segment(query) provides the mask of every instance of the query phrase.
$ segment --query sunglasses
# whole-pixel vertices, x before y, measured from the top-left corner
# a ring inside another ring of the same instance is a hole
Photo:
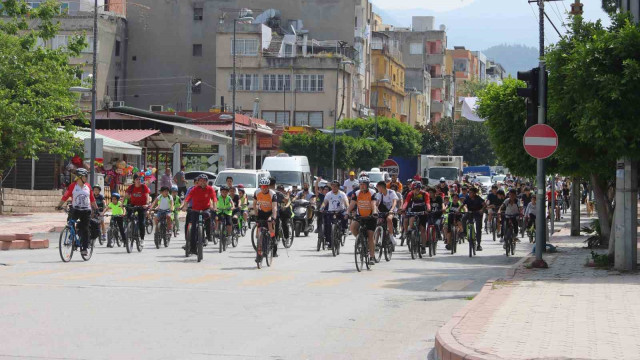
[[[268,189],[269,186],[267,185],[261,185],[260,188],[263,189]]]

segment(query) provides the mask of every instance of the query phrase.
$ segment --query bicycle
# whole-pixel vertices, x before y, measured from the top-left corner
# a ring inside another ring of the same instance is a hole
[[[164,242],[164,248],[168,247],[172,233],[168,231],[168,227],[166,217],[166,215],[171,211],[167,210],[158,210],[157,213],[159,216],[158,225],[154,234],[154,240],[156,248],[159,249],[161,244]]]
[[[323,214],[319,211],[315,209],[316,216],[319,216],[320,218],[318,229],[317,252],[318,251],[319,252],[321,248],[324,250],[326,249],[326,243],[324,237],[324,220],[321,215]]]
[[[150,212],[149,211],[146,215],[145,224],[145,228],[148,235],[151,235],[153,232],[154,225],[152,213]]]
[[[492,234],[493,239],[494,243],[496,241],[497,233],[497,213],[494,209],[490,209],[491,219],[491,221],[489,225],[491,227],[486,231],[490,231]]]
[[[269,229],[268,224],[273,222],[273,220],[264,220],[260,221],[256,221],[256,233],[259,240],[258,246],[256,248],[256,252],[257,256],[256,261],[258,270],[262,268],[262,260],[264,259],[268,267],[272,266],[273,260],[273,250],[276,246],[275,239],[271,237]]]
[[[179,214],[178,210],[174,210],[173,215],[173,236],[176,237],[178,236],[179,226],[180,226],[179,219]]]
[[[391,260],[394,248],[389,235],[387,225],[387,217],[389,213],[379,213],[376,228],[374,232],[374,236],[375,252],[377,255],[375,260],[378,264],[382,258],[382,254],[384,253],[385,259],[388,263]]]
[[[359,233],[356,239],[354,251],[355,262],[357,271],[361,272],[365,265],[366,265],[367,270],[370,270],[370,254],[368,242],[368,231],[364,223],[367,220],[372,219],[372,217],[352,217],[352,219],[359,222]]]
[[[82,246],[80,238],[77,233],[77,226],[79,222],[69,217],[67,221],[67,224],[60,234],[59,243],[59,253],[62,261],[67,262],[71,261],[74,251],[76,251]],[[87,250],[87,255],[80,254],[84,261],[89,261],[92,256],[95,241],[90,239]],[[71,208],[65,208],[64,210],[68,215]]]
[[[476,223],[475,219],[472,215],[474,214],[474,212],[473,212],[466,213],[470,215],[469,220],[471,221],[467,221],[466,230],[467,228],[467,238],[469,245],[469,257],[475,256],[476,254],[476,248],[475,244],[477,240],[476,237],[475,227]]]
[[[287,249],[291,247],[294,240],[294,237],[293,222],[291,218],[288,218],[285,220],[280,221],[280,226],[278,234],[279,239],[282,241],[283,246]],[[283,229],[285,226],[288,227],[288,232],[289,236],[287,237],[284,236],[284,229]]]
[[[513,223],[509,220],[516,217],[518,215],[512,216],[514,215],[505,215],[504,220],[506,223],[506,227],[504,231],[504,245],[507,258],[509,254],[514,255],[515,251],[516,243],[514,233]]]
[[[437,242],[438,241],[436,233],[435,219],[433,219],[433,213],[430,213],[430,220],[427,226],[426,230],[428,249],[429,247],[429,257],[435,256],[436,254]]]
[[[121,219],[124,217],[122,216],[105,215],[105,217],[111,217],[109,227],[107,230],[107,235],[108,243],[114,244],[115,243],[119,248],[121,245],[121,241],[120,237],[121,237],[119,228],[116,222],[114,221],[117,219]]]
[[[409,219],[413,216],[415,218],[412,226],[407,229],[407,242],[410,252],[412,259],[422,258],[422,250],[423,246],[422,243],[422,239],[419,228],[418,224],[419,220],[419,216],[425,215],[427,214],[426,210],[421,212],[407,212],[406,215]]]
[[[205,223],[204,216],[209,214],[207,210],[201,211],[191,210],[190,216],[198,216],[198,221],[195,229],[190,227],[189,232],[189,237],[186,241],[185,248],[185,257],[189,257],[192,253],[191,248],[192,239],[194,235],[192,231],[196,231],[195,235],[196,239],[196,249],[195,253],[197,256],[197,262],[201,262],[203,258],[203,244],[206,240],[205,233]]]
[[[331,246],[332,254],[334,257],[340,254],[340,249],[343,244],[342,239],[345,232],[342,227],[342,211],[321,211],[320,213],[329,215],[331,218]]]
[[[226,251],[229,244],[229,237],[231,237],[231,245],[236,248],[238,244],[238,239],[237,235],[233,230],[233,225],[232,228],[232,233],[228,235],[227,231],[226,222],[220,218],[223,214],[218,213],[217,228],[216,233],[219,239],[219,253]]]
[[[131,253],[133,248],[133,244],[135,240],[137,251],[140,252],[144,249],[144,242],[139,235],[139,230],[137,213],[144,210],[144,207],[140,206],[136,206],[134,207],[128,207],[127,210],[128,217],[126,229],[127,239],[125,242],[127,253]]]
[[[535,241],[536,230],[535,225],[535,221],[533,221],[532,225],[526,231],[529,238],[530,243],[534,243]]]
[[[449,215],[455,215],[455,220],[453,224],[452,223],[452,228],[450,240],[450,250],[452,255],[457,252],[457,243],[461,243],[461,239],[463,236],[463,232],[459,232],[459,225],[461,221],[462,212],[450,212]]]

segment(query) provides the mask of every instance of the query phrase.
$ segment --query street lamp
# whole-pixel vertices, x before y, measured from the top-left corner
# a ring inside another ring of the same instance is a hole
[[[343,73],[343,107],[341,110],[339,115],[337,111],[338,87],[338,82],[339,76],[337,76],[336,81],[336,107],[334,116],[333,139],[332,162],[332,177],[335,181],[336,177],[335,165],[336,149],[336,134],[337,122],[342,113],[344,108],[345,86],[345,77]],[[338,65],[337,74],[339,75],[340,66],[344,66],[349,65],[353,65],[355,62],[348,60],[342,60]]]
[[[237,52],[236,35],[237,22],[253,21],[255,19],[251,16],[247,16],[248,12],[244,16],[237,18],[233,19],[233,43],[232,50],[233,60],[233,64],[232,99],[232,112],[233,116],[232,129],[232,168],[235,168],[235,146],[236,138],[235,134],[236,114],[236,87],[237,83],[236,72],[236,54]]]

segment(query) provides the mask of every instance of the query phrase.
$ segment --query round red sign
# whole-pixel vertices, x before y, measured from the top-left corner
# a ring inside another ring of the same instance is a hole
[[[389,173],[389,175],[399,175],[399,166],[397,162],[395,160],[391,159],[387,159],[383,164],[380,169],[380,170],[384,172],[385,171]]]
[[[552,155],[556,150],[558,146],[558,136],[554,129],[547,125],[539,124],[531,127],[527,130],[523,138],[523,144],[526,151],[529,155],[537,159],[545,159]]]

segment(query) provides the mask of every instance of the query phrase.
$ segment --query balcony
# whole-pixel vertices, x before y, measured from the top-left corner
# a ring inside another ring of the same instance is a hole
[[[443,113],[444,111],[444,103],[441,101],[432,101],[431,104],[431,110],[430,108],[431,113]]]
[[[439,65],[445,64],[445,55],[443,54],[427,54],[425,58],[425,60],[426,64],[431,65],[436,65],[441,64]]]
[[[431,88],[434,89],[440,89],[444,88],[444,78],[442,77],[432,77],[431,80]]]

